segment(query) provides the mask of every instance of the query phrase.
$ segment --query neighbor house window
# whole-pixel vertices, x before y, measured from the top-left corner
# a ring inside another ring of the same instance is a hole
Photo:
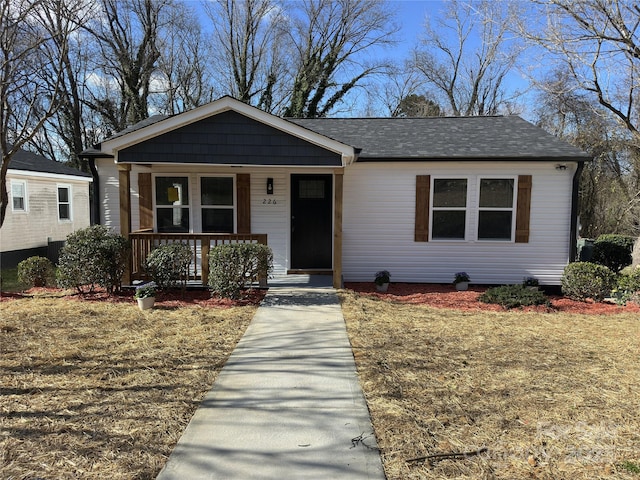
[[[11,180],[11,187],[12,210],[18,212],[27,210],[26,187],[26,181],[21,181]]]
[[[481,178],[479,186],[478,221],[478,240],[512,240],[513,230],[514,206],[514,179],[497,178],[499,179]]]
[[[155,179],[155,195],[156,211],[157,231],[163,233],[180,232],[189,232],[190,226],[189,188],[188,177],[172,176],[157,176]]]
[[[67,185],[57,185],[57,192],[58,214],[59,220],[71,220],[71,187]]]
[[[201,193],[202,232],[221,233],[234,233],[234,184],[233,177],[201,177],[200,187]]]
[[[467,179],[447,179],[437,178],[433,180],[431,222],[431,237],[435,240],[464,240],[466,236],[467,187]]]

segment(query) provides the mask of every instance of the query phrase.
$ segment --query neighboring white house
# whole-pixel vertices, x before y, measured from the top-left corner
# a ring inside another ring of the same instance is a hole
[[[226,96],[214,102],[176,116],[151,118],[112,137],[84,153],[98,168],[101,222],[132,238],[136,258],[156,242],[168,240],[193,242],[198,252],[216,241],[263,241],[265,237],[275,256],[275,275],[300,272],[332,273],[336,287],[343,281],[372,281],[377,270],[390,270],[394,282],[451,283],[455,272],[466,271],[474,284],[520,283],[525,276],[536,276],[543,285],[559,284],[563,269],[575,254],[578,180],[588,155],[516,116],[481,117],[282,119]]]
[[[0,261],[3,268],[15,267],[19,262],[33,255],[48,256],[48,247],[53,243],[63,241],[73,231],[90,225],[89,186],[92,181],[91,175],[79,171],[31,152],[20,150],[13,156],[7,172],[6,181],[9,201],[4,222],[0,230]]]

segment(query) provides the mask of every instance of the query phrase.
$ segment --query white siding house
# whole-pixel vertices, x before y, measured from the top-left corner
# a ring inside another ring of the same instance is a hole
[[[219,241],[266,241],[274,253],[276,275],[301,272],[332,273],[336,287],[343,281],[372,281],[376,270],[390,270],[394,282],[451,283],[455,272],[466,271],[474,283],[489,284],[518,283],[526,276],[536,276],[544,286],[558,284],[563,270],[574,254],[578,179],[587,155],[518,117],[339,119],[281,119],[225,96],[219,100],[180,115],[151,118],[108,139],[83,154],[96,164],[101,222],[144,244],[166,241],[193,241],[197,250]]]
[[[4,223],[0,229],[0,252],[3,268],[9,268],[32,255],[47,256],[48,246],[52,243],[64,241],[69,234],[78,229],[86,227],[90,225],[89,186],[92,180],[91,176],[27,151],[21,150],[14,155],[8,169],[6,178],[9,202]]]

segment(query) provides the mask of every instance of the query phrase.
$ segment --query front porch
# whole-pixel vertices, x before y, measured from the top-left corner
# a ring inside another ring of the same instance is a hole
[[[187,245],[191,248],[193,257],[188,275],[187,281],[193,283],[200,283],[207,286],[209,275],[209,267],[208,256],[211,248],[222,244],[253,243],[267,245],[267,234],[225,234],[203,233],[155,233],[151,230],[136,230],[129,234],[131,245],[130,282],[148,279],[144,270],[143,265],[146,258],[151,251],[161,245],[179,242]]]

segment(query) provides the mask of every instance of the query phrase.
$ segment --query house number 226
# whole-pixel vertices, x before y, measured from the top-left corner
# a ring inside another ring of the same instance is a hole
[[[276,200],[274,199],[265,199],[267,198],[263,199],[263,203],[264,205],[269,204],[273,204],[273,205],[277,204]]]

